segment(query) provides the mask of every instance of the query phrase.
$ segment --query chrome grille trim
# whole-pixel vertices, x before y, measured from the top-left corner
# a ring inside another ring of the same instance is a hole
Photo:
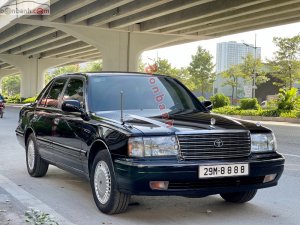
[[[218,134],[222,135],[226,134],[224,135],[231,133],[229,134],[236,133],[249,133],[250,135],[250,132],[245,130],[231,129],[228,129],[224,130],[198,130],[188,131],[184,131],[176,132],[177,135],[187,135],[204,134],[213,134],[218,135]]]
[[[251,139],[249,131],[241,130],[225,130],[221,131],[211,130],[206,131],[208,132],[202,131],[197,133],[193,131],[194,132],[180,132],[176,133],[180,149],[179,152],[179,157],[183,160],[210,159],[231,158],[245,157],[250,155],[251,147]],[[222,147],[215,147],[214,143],[216,139],[222,139],[223,143]]]

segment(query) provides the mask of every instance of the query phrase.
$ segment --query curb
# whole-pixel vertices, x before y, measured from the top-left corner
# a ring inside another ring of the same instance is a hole
[[[282,122],[295,123],[300,124],[300,119],[298,118],[289,118],[275,117],[271,117],[255,116],[248,116],[232,115],[227,115],[235,118],[247,120],[262,121],[267,121],[278,122]]]

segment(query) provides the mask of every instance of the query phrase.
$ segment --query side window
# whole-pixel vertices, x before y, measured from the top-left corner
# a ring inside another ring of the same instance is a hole
[[[46,92],[39,104],[39,106],[51,108],[58,108],[59,98],[61,93],[62,93],[64,86],[66,82],[66,79],[59,79],[55,81],[52,86],[47,93]]]
[[[41,102],[39,101],[41,100],[43,96],[47,96],[51,85],[51,82],[49,82],[39,94],[37,98],[36,97],[36,102]],[[39,107],[41,104],[39,103]]]
[[[66,88],[63,98],[63,100],[78,100],[83,108],[84,104],[84,96],[83,81],[79,79],[70,79],[70,80]]]

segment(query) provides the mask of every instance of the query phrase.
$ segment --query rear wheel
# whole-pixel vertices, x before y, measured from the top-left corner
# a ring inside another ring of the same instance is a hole
[[[46,175],[48,168],[49,164],[44,160],[41,157],[39,153],[38,148],[34,134],[30,134],[27,141],[26,148],[26,158],[27,170],[29,174],[33,177],[41,177],[45,175]]]
[[[220,194],[220,195],[225,201],[235,203],[244,203],[250,201],[252,199],[253,199],[257,192],[257,190],[251,190],[249,191],[242,192],[224,193]]]
[[[96,204],[100,211],[107,214],[117,214],[126,211],[131,196],[120,192],[117,187],[116,181],[113,170],[113,166],[111,162],[109,154],[105,150],[98,152],[93,162],[90,180],[93,193],[94,200]]]

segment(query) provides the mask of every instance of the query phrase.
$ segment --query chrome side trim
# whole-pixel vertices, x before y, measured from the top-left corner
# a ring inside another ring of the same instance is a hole
[[[82,149],[77,148],[68,146],[66,145],[55,142],[52,142],[52,144],[57,146],[65,148],[71,150],[75,151],[80,153]]]
[[[38,137],[37,140],[48,143],[61,147],[75,151],[80,153],[84,153],[85,155],[86,151],[81,149],[72,147],[65,145],[55,142],[49,140],[44,138]]]
[[[45,142],[48,143],[52,144],[50,143],[53,143],[49,140],[44,138],[38,137],[35,138],[39,141]]]

